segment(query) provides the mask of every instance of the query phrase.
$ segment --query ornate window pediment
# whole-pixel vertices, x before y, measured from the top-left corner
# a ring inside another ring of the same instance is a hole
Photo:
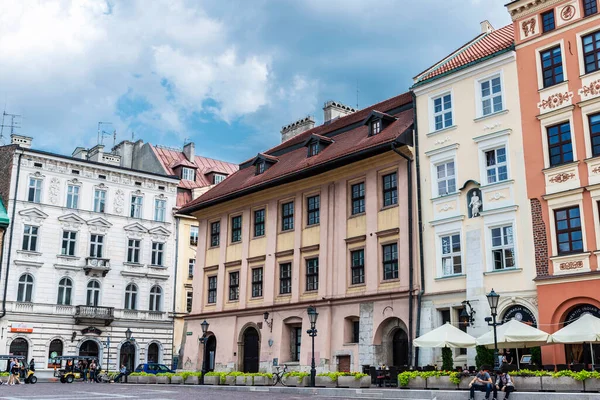
[[[153,239],[160,241],[165,241],[167,238],[171,233],[170,231],[165,228],[161,226],[159,226],[149,230],[149,232],[152,236]]]
[[[106,232],[112,225],[109,221],[101,217],[100,217],[87,221],[88,226],[90,227],[90,231],[95,232]]]
[[[69,227],[77,229],[82,225],[87,223],[85,220],[74,213],[70,213],[59,217],[58,218],[59,221],[63,227]]]
[[[36,208],[30,208],[23,210],[19,211],[19,215],[21,216],[24,221],[29,222],[41,223],[44,219],[48,217],[48,215],[42,211]]]
[[[131,224],[124,227],[123,229],[125,230],[127,237],[132,238],[141,238],[142,236],[143,235],[148,233],[148,229],[144,227],[144,226],[137,222]]]

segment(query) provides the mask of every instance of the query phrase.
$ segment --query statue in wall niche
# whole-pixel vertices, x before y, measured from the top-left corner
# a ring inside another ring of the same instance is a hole
[[[480,216],[480,214],[482,207],[482,203],[477,191],[477,189],[472,189],[469,193],[470,200],[468,205],[470,212],[469,218],[474,218]]]

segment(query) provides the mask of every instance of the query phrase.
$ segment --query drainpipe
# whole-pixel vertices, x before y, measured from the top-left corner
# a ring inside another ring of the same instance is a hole
[[[421,319],[422,297],[425,290],[424,267],[424,253],[422,236],[423,232],[421,201],[421,190],[420,167],[419,147],[417,115],[417,105],[415,92],[411,91],[411,95],[413,100],[414,148],[415,146],[416,172],[417,200],[418,205],[417,210],[417,219],[419,238],[419,249],[420,271],[420,289],[417,298],[417,304],[416,337],[420,337]],[[415,348],[415,365],[419,366],[419,360],[420,348]]]
[[[180,219],[175,216],[175,229],[176,233],[175,244],[175,271],[174,275],[173,296],[173,310],[172,333],[171,337],[172,349],[172,356],[171,365],[173,365],[173,358],[175,354],[174,331],[174,326],[176,315],[176,304],[177,282],[178,268],[179,234],[179,227]],[[178,362],[179,365],[179,359]]]
[[[6,302],[8,279],[10,267],[12,245],[13,241],[13,236],[14,224],[18,192],[19,177],[20,177],[21,160],[23,153],[20,153],[18,159],[17,172],[15,182],[15,188],[11,221],[9,242],[7,258],[7,263],[5,276],[4,289],[2,304],[2,312],[0,315],[0,319],[4,317],[6,313]],[[1,273],[3,253],[2,250],[2,256],[0,256],[0,275]],[[4,246],[4,240],[3,242],[3,248]]]
[[[391,147],[393,151],[402,157],[407,161],[408,206],[408,228],[409,250],[409,310],[408,337],[409,361],[412,366],[412,349],[413,327],[413,289],[414,273],[413,268],[414,264],[413,239],[413,201],[412,178],[412,159],[409,157],[398,151],[394,144],[392,143]]]

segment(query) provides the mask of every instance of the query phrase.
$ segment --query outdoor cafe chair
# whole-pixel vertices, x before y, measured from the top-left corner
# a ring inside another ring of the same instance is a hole
[[[585,364],[574,364],[572,365],[571,366],[571,371],[578,372],[580,372],[586,369],[585,366],[586,368]]]
[[[545,364],[547,365],[543,365],[542,369],[545,371],[550,372],[554,372],[555,370],[555,365],[551,364]]]
[[[568,366],[565,364],[557,364],[556,367],[557,371],[561,371],[568,370]]]

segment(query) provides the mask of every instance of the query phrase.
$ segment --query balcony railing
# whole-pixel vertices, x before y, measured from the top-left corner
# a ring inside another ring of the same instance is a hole
[[[78,325],[85,320],[96,321],[100,320],[104,322],[105,325],[109,325],[114,319],[114,307],[87,306],[80,305],[75,307],[75,312],[74,317]]]
[[[91,272],[97,272],[102,273],[103,278],[110,270],[110,259],[93,257],[86,257],[86,265],[84,266],[84,270],[87,276]]]

